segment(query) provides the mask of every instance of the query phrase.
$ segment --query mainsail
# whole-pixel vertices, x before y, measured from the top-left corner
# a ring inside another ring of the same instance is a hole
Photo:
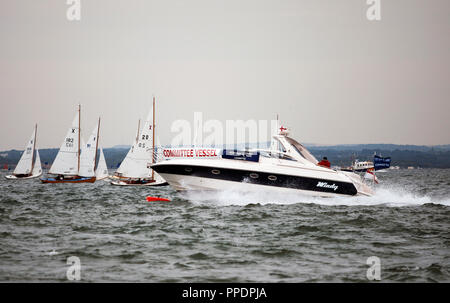
[[[100,146],[100,156],[98,164],[96,171],[96,179],[99,180],[107,178],[109,176],[107,167],[103,151],[103,150]]]
[[[73,121],[72,125],[69,129],[58,153],[49,171],[50,174],[73,175],[78,175],[79,146],[80,134],[79,121],[80,117],[79,116],[80,114],[78,110],[77,113]]]
[[[34,129],[32,134],[30,140],[28,140],[27,144],[23,153],[13,173],[15,175],[27,175],[32,173],[33,161],[33,156],[35,144],[36,129]]]
[[[130,150],[118,169],[117,172],[120,176],[128,178],[152,178],[152,171],[150,167],[152,163],[153,151],[153,107],[149,113],[142,129],[137,139],[134,143]]]
[[[97,151],[98,141],[99,123],[93,131],[90,136],[87,143],[82,145],[83,146],[80,157],[80,170],[78,175],[84,177],[91,177],[95,176],[95,167]]]

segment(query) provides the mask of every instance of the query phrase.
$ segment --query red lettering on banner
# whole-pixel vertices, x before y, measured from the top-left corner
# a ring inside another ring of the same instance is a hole
[[[215,149],[173,149],[175,150],[169,149],[164,149],[163,152],[164,157],[170,158],[171,157],[217,157],[217,150]]]

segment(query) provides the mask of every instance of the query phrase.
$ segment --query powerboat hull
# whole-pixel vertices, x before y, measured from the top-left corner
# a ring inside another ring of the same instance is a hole
[[[279,169],[264,170],[264,167],[260,167],[240,161],[237,166],[230,165],[232,160],[201,160],[196,163],[190,160],[171,161],[154,164],[152,168],[159,174],[175,189],[179,191],[194,190],[219,190],[230,189],[238,191],[274,191],[280,193],[294,193],[324,197],[365,195],[369,196],[374,193],[368,186],[363,183],[356,182],[359,177],[351,176],[328,169],[318,168],[317,172],[310,170],[293,167],[278,167]]]
[[[313,196],[322,197],[347,196],[342,194],[335,194],[290,188],[271,186],[224,180],[218,180],[187,176],[180,178],[175,175],[170,175],[172,176],[164,175],[165,178],[174,189],[181,192],[186,191],[219,191],[227,189],[238,192],[273,192],[281,194],[295,194]]]

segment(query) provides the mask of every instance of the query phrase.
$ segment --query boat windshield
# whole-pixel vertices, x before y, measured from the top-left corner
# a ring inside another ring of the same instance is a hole
[[[296,161],[295,159],[288,155],[283,153],[284,152],[279,152],[267,150],[260,150],[260,155],[267,158],[276,158],[286,160]]]
[[[302,157],[311,162],[317,165],[318,161],[302,144],[289,137],[286,137],[286,139]]]

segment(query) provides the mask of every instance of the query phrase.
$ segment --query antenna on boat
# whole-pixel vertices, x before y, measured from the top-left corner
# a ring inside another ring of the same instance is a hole
[[[155,96],[153,96],[153,119],[152,124],[153,122],[152,131],[153,129],[152,142],[153,140],[152,147],[152,163],[155,163]],[[154,180],[154,171],[152,168],[152,180]]]
[[[81,135],[81,104],[79,104],[78,113],[79,118],[78,121],[79,130],[78,137],[78,173],[79,175],[80,167],[80,157],[81,149],[80,145]]]
[[[31,174],[33,174],[34,165],[35,159],[35,153],[34,155],[36,146],[37,129],[37,124],[36,122],[35,127],[34,141],[33,144],[34,142],[32,153],[32,157],[31,170]]]

